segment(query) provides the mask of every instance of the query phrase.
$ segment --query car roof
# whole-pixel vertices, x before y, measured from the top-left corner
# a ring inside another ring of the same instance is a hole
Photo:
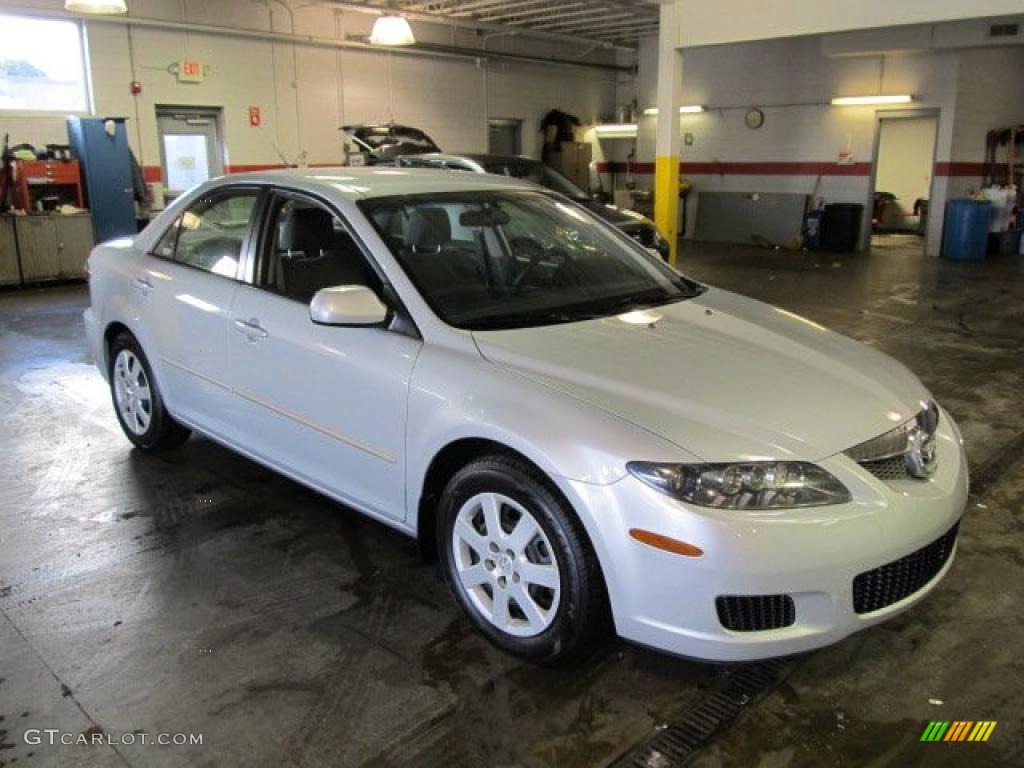
[[[287,186],[316,193],[341,196],[351,200],[412,194],[519,189],[539,189],[536,185],[510,177],[463,173],[444,173],[430,168],[401,168],[390,166],[375,166],[363,167],[339,166],[280,170],[235,174],[219,178],[217,185],[253,182]]]

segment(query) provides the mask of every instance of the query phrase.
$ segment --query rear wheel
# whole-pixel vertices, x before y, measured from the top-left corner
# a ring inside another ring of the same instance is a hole
[[[510,457],[494,456],[474,461],[455,474],[441,498],[439,544],[442,567],[454,597],[480,631],[505,651],[534,661],[551,662],[581,656],[589,650],[604,624],[606,598],[597,561],[576,517],[531,465]]]
[[[168,450],[181,444],[190,436],[190,431],[178,423],[167,413],[147,359],[136,339],[131,334],[121,333],[113,341],[110,348],[110,365],[109,378],[113,403],[120,424],[127,437],[138,447],[153,451]]]

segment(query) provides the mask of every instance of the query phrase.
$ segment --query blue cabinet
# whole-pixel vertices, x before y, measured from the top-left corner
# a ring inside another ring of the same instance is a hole
[[[131,159],[127,139],[125,118],[70,118],[67,123],[72,150],[80,163],[84,178],[87,207],[91,210],[96,243],[120,237],[133,236],[137,233]]]

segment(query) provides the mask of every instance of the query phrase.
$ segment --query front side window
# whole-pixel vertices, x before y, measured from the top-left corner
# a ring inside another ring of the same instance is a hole
[[[212,273],[232,278],[236,278],[243,244],[249,230],[259,193],[255,189],[201,198],[195,202],[177,219],[160,240],[153,252],[158,256]]]
[[[89,101],[82,29],[77,22],[61,20],[0,15],[0,110],[88,112]]]
[[[310,200],[291,198],[278,199],[273,212],[271,236],[268,240],[261,264],[260,285],[265,289],[303,303],[309,303],[317,291],[323,288],[345,285],[363,285],[379,290],[380,282],[368,265],[359,247],[337,216],[320,204]]]
[[[442,320],[456,327],[477,330],[534,326],[602,317],[689,298],[699,293],[699,287],[574,204],[565,202],[545,193],[480,191],[374,198],[358,203],[427,301]]]

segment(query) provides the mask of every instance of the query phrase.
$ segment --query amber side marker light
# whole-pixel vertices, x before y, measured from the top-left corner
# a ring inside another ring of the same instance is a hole
[[[704,553],[700,548],[666,536],[642,529],[632,528],[629,532],[630,536],[636,540],[651,547],[686,557],[702,557]]]

